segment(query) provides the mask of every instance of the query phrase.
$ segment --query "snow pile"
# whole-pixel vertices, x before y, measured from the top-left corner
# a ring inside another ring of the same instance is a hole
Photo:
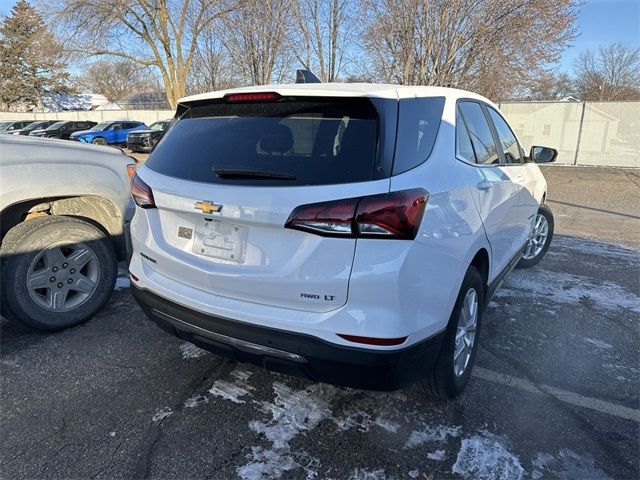
[[[521,480],[525,472],[518,458],[507,450],[503,439],[483,430],[480,435],[476,435],[462,440],[462,444],[455,463],[452,468],[452,473],[460,475],[465,478],[477,480]]]

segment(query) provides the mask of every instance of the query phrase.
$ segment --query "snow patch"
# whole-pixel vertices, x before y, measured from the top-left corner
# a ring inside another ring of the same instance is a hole
[[[411,478],[418,478],[419,474],[419,470],[416,469],[416,470],[409,471],[408,474]]]
[[[128,277],[118,277],[115,284],[114,288],[115,292],[123,289],[130,288],[130,278]]]
[[[194,359],[199,358],[203,356],[208,353],[208,352],[200,348],[189,342],[185,342],[179,346],[183,359]]]
[[[442,442],[446,441],[448,437],[456,437],[460,436],[461,426],[443,426],[441,425],[436,427],[427,427],[423,430],[419,431],[413,431],[405,444],[405,448],[414,448],[430,442]]]
[[[249,394],[249,390],[253,388],[225,381],[216,381],[208,392],[213,395],[222,397],[224,399],[229,400],[235,403],[245,403],[245,401],[240,398]]]
[[[497,298],[513,297],[522,298],[523,294],[532,297],[543,297],[557,303],[578,305],[586,301],[591,302],[601,309],[612,310],[623,308],[640,313],[640,297],[618,285],[612,282],[596,280],[588,277],[558,272],[552,272],[539,269],[534,272],[522,270],[513,271],[505,283],[505,287],[496,293]]]
[[[476,480],[521,480],[525,472],[517,456],[509,452],[506,448],[503,439],[483,430],[480,435],[478,435],[463,439],[456,461],[452,468],[452,473]]]
[[[599,256],[616,257],[626,260],[640,262],[640,252],[628,248],[619,244],[604,243],[571,237],[558,236],[554,236],[553,243],[553,248],[548,252],[552,254],[558,254],[557,248],[575,251],[591,256],[595,255]]]
[[[554,478],[560,480],[587,479],[592,480],[608,480],[611,478],[603,471],[595,466],[595,462],[592,456],[586,454],[582,456],[568,449],[561,449],[557,458],[549,454],[541,453],[531,462],[536,469],[533,472],[531,478],[535,480],[545,477]]]
[[[386,478],[384,470],[380,469],[376,470],[368,470],[364,469],[356,468],[352,474],[350,475],[349,480],[383,480]]]
[[[446,454],[445,450],[435,450],[437,451],[427,453],[427,458],[432,460],[441,461],[445,459],[446,458]]]
[[[400,426],[399,423],[383,416],[373,419],[371,415],[364,411],[359,411],[348,415],[344,419],[334,418],[335,422],[341,430],[348,430],[352,428],[355,428],[362,432],[368,432],[372,426],[377,426],[391,433],[397,433]]]
[[[164,408],[157,410],[155,414],[153,415],[152,420],[154,422],[158,422],[171,415],[175,412],[169,407],[164,407]]]
[[[237,469],[238,475],[245,480],[256,480],[270,478],[279,478],[287,471],[298,468],[304,468],[308,478],[313,478],[317,475],[313,468],[317,468],[319,462],[316,458],[309,461],[309,454],[292,452],[288,442],[301,433],[315,428],[321,421],[331,418],[331,411],[329,407],[329,402],[336,394],[336,388],[320,384],[315,384],[303,390],[296,391],[281,383],[275,381],[273,385],[275,396],[274,402],[261,402],[261,410],[265,413],[270,414],[271,419],[264,422],[260,421],[251,421],[248,426],[254,431],[263,435],[273,446],[269,449],[264,449],[260,447],[254,447],[251,454],[247,456],[249,463]]]
[[[208,403],[209,397],[205,395],[195,395],[185,401],[184,406],[186,408],[194,408],[204,403]]]

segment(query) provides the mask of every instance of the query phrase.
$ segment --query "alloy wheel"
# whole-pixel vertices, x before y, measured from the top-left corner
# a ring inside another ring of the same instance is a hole
[[[100,281],[100,266],[98,258],[92,249],[81,243],[72,245],[52,245],[38,253],[29,266],[26,277],[26,285],[30,298],[41,308],[47,311],[56,313],[69,311],[79,306],[91,297]]]
[[[465,371],[471,357],[475,340],[476,334],[478,315],[478,297],[477,292],[473,287],[466,292],[459,315],[455,339],[454,358],[453,364],[454,368],[454,372],[456,376],[461,376]]]
[[[539,213],[535,217],[531,232],[529,236],[528,243],[523,256],[524,259],[529,260],[538,256],[544,248],[549,232],[549,225],[545,216]]]

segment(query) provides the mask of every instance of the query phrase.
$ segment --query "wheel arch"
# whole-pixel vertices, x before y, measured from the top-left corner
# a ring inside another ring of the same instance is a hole
[[[471,260],[470,265],[476,268],[479,272],[483,280],[483,284],[485,295],[488,290],[488,283],[490,268],[490,261],[489,252],[484,247],[479,249]]]
[[[9,230],[20,223],[42,216],[51,215],[62,215],[74,217],[88,222],[98,228],[111,239],[119,260],[126,259],[126,242],[122,214],[116,205],[108,199],[100,196],[85,195],[81,196],[68,196],[44,198],[25,200],[12,204],[0,212],[0,241]]]

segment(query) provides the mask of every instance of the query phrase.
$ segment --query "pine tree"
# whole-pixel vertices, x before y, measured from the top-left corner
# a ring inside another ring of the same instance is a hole
[[[68,90],[67,85],[69,75],[66,71],[66,63],[61,59],[62,48],[48,29],[38,11],[25,0],[19,0],[13,7],[10,16],[4,18],[0,27],[0,102],[4,108],[14,111],[21,111],[40,107],[43,93],[52,91],[63,92]]]

